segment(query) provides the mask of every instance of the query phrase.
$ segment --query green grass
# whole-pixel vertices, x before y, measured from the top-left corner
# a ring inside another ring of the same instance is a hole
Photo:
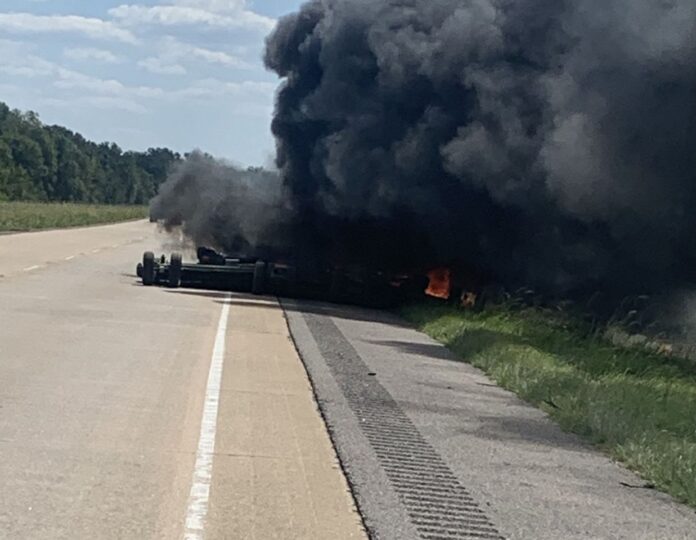
[[[0,232],[15,231],[26,231],[46,229],[76,227],[111,223],[146,218],[148,214],[147,206],[125,206],[78,204],[18,202],[0,202]]]
[[[597,445],[638,473],[649,483],[696,508],[696,368],[691,361],[667,357],[641,350],[619,348],[610,344],[570,315],[537,309],[513,310],[500,306],[476,313],[442,305],[425,304],[405,308],[402,314],[426,333],[444,344],[465,361],[483,370],[501,386],[514,392],[528,402],[546,411],[564,430],[578,434]]]

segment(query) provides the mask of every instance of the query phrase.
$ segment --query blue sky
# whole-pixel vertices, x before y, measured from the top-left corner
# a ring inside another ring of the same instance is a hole
[[[302,0],[139,0],[121,1],[99,0],[3,0],[0,9],[0,99],[11,107],[38,112],[44,122],[63,125],[95,141],[114,141],[125,149],[142,150],[154,146],[166,146],[181,152],[198,148],[245,165],[263,165],[271,162],[275,148],[269,125],[278,78],[265,70],[261,59],[265,37],[279,17],[298,8]]]

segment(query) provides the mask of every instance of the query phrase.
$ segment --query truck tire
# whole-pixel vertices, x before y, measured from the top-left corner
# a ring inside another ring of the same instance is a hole
[[[170,260],[168,276],[168,286],[175,289],[180,287],[181,282],[182,268],[182,255],[179,253],[173,253]]]
[[[255,295],[261,295],[266,292],[267,270],[267,264],[263,261],[257,261],[255,264],[254,269],[252,287],[252,293]]]
[[[138,278],[142,278],[143,272],[143,265],[142,263],[138,263],[138,264],[136,267],[136,274]]]
[[[142,271],[142,282],[144,286],[150,286],[154,284],[155,280],[155,255],[151,252],[145,252],[143,256]]]

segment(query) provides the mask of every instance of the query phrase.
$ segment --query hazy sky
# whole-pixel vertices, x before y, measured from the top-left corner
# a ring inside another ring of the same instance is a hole
[[[277,78],[265,70],[261,61],[265,35],[273,28],[276,18],[297,8],[302,0],[133,0],[133,4],[114,0],[2,0],[0,7],[0,99],[13,108],[36,110],[44,122],[63,125],[96,141],[115,141],[125,149],[143,150],[152,146],[166,146],[182,152],[197,148],[245,164],[267,164],[275,151],[269,127]]]

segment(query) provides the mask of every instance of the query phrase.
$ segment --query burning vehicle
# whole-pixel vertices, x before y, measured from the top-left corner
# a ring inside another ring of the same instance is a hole
[[[198,247],[197,252],[197,261],[192,263],[184,262],[182,253],[172,253],[169,258],[164,255],[158,257],[151,251],[145,252],[141,263],[137,265],[136,271],[144,286],[164,286],[174,289],[184,287],[251,293],[257,295],[269,294],[279,296],[304,298],[377,307],[389,306],[415,295],[422,295],[427,285],[427,277],[418,279],[410,275],[391,275],[386,272],[372,269],[362,266],[316,266],[280,261],[264,260],[258,257],[229,256],[206,247]]]
[[[430,273],[430,295],[469,305],[480,303],[481,286],[458,282],[471,266],[510,291],[525,287],[556,297],[583,298],[599,291],[619,300],[627,295],[664,292],[692,285],[696,256],[696,193],[695,34],[696,9],[693,1],[612,0],[593,4],[523,0],[512,2],[477,2],[413,0],[409,2],[316,0],[305,2],[299,12],[281,18],[266,40],[265,65],[281,79],[271,126],[277,150],[272,169],[244,169],[195,150],[175,166],[151,203],[151,216],[165,230],[180,233],[195,245],[208,245],[227,253],[259,253],[264,261],[283,260],[288,252],[297,262],[311,261],[324,291],[333,278],[315,268],[388,268],[387,274]]]

